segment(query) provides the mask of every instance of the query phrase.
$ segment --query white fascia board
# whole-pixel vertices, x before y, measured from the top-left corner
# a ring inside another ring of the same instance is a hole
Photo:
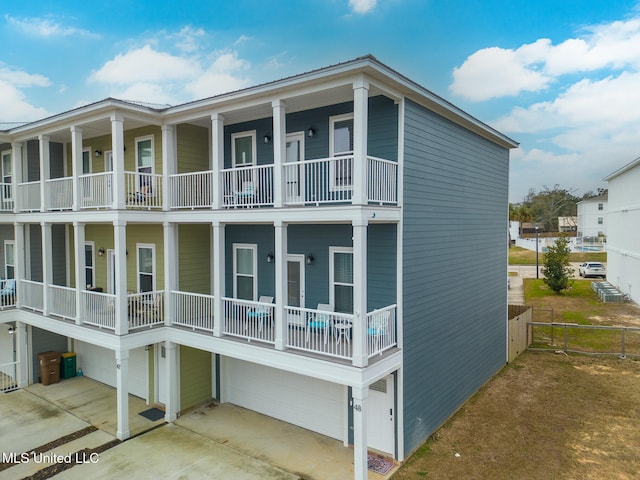
[[[637,166],[638,165],[640,165],[640,157],[638,157],[638,158],[634,160],[626,165],[615,171],[609,175],[603,178],[603,181],[609,181],[614,178]]]

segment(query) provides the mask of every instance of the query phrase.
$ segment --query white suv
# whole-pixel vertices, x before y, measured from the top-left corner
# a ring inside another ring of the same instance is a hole
[[[602,263],[594,262],[585,262],[579,266],[579,276],[584,277],[599,277],[606,278],[606,271],[604,266]]]

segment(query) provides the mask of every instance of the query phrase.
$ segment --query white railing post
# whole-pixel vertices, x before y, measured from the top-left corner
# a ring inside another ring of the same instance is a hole
[[[126,249],[126,221],[120,220],[113,221],[114,235],[114,248],[116,257],[115,280],[116,287],[115,312],[115,317],[116,321],[115,330],[116,335],[124,335],[128,333],[128,321],[127,294]]]
[[[212,209],[219,209],[222,204],[222,191],[223,187],[220,173],[224,168],[224,116],[218,113],[211,114],[212,127],[211,132],[212,138],[211,165],[211,169],[213,173],[212,189]]]
[[[113,201],[112,209],[116,210],[120,210],[125,208],[125,182],[124,159],[124,121],[121,115],[115,113],[111,115],[112,155],[113,177],[112,181]]]
[[[273,182],[273,203],[276,208],[282,207],[284,203],[285,191],[285,187],[283,165],[285,163],[286,145],[286,107],[284,102],[280,100],[275,100],[272,102],[273,118],[273,147],[274,159]]]
[[[367,154],[368,116],[368,99],[369,85],[363,76],[353,83],[354,97],[353,144],[354,160],[352,174],[353,195],[352,199],[352,203],[356,205],[363,205],[367,203],[366,193],[367,179],[367,169],[366,158]]]
[[[12,169],[11,190],[11,194],[13,201],[13,212],[18,214],[19,210],[17,192],[19,183],[21,183],[22,175],[21,176],[22,168],[22,159],[23,143],[12,143]]]
[[[84,288],[85,278],[85,255],[84,251],[85,235],[85,224],[75,221],[73,222],[74,230],[74,242],[75,278],[76,300],[76,324],[81,325],[83,321],[83,314],[84,316],[83,305],[82,291]]]
[[[40,174],[40,211],[44,213],[47,209],[46,181],[50,178],[50,160],[49,137],[45,135],[39,135],[39,152]]]
[[[29,353],[29,347],[27,337],[27,331],[26,324],[22,322],[16,322],[16,330],[15,334],[16,338],[16,357],[18,365],[17,366],[17,382],[19,388],[24,388],[29,384],[28,377]]]
[[[165,289],[164,298],[164,322],[166,326],[171,326],[174,320],[174,310],[173,306],[174,298],[172,293],[177,287],[176,282],[177,276],[177,252],[176,229],[174,223],[166,222],[163,224],[164,246],[164,285]]]
[[[14,277],[18,285],[24,278],[26,270],[25,269],[25,241],[24,224],[17,221],[14,225],[14,260],[15,264],[14,271]],[[16,308],[22,308],[22,294],[17,290],[15,302]]]
[[[49,291],[48,286],[53,283],[53,276],[52,269],[53,265],[52,258],[52,227],[51,223],[41,222],[42,236],[41,234],[42,248],[42,264],[43,286],[43,315],[49,315]]]
[[[214,318],[213,335],[219,337],[222,335],[222,331],[225,319],[224,316],[224,307],[222,299],[225,291],[225,224],[215,221],[213,223],[213,240],[212,244],[213,254],[213,268],[211,269],[212,275],[214,299]]]
[[[288,280],[287,275],[287,266],[288,262],[287,255],[287,225],[281,221],[276,221],[274,225],[275,233],[275,295],[276,303],[274,323],[275,327],[275,348],[283,351],[286,345],[288,329],[286,323],[285,305],[287,302]]]
[[[73,193],[73,200],[72,207],[73,211],[77,211],[80,209],[83,192],[79,181],[79,177],[82,172],[82,161],[83,139],[83,132],[81,128],[76,126],[71,126],[71,134],[72,172],[74,188]]]
[[[162,166],[163,170],[162,179],[163,191],[162,202],[163,210],[168,211],[170,208],[170,204],[171,192],[169,186],[169,182],[170,176],[176,172],[176,131],[173,125],[162,124]]]
[[[367,219],[356,219],[352,222],[353,228],[353,304],[354,314],[353,337],[353,365],[357,367],[365,367],[368,363],[367,340],[367,235],[368,222]]]

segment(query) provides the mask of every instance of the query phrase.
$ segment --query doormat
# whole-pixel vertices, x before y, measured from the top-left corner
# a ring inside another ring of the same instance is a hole
[[[165,412],[157,408],[152,408],[150,409],[149,409],[139,413],[139,415],[140,415],[147,419],[151,421],[156,421],[164,418]]]
[[[368,454],[368,469],[374,472],[379,474],[384,475],[390,471],[393,467],[395,465],[394,462],[379,455]]]

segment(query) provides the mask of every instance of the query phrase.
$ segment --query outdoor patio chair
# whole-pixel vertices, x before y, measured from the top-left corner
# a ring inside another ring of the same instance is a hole
[[[327,340],[330,333],[332,322],[332,313],[334,310],[333,306],[329,304],[318,304],[317,309],[319,311],[308,319],[306,333],[306,343],[309,343],[311,330],[322,331],[324,336],[324,344],[327,344]]]
[[[253,181],[246,181],[242,183],[242,190],[235,192],[236,204],[241,205],[245,204],[249,204],[253,202],[255,198],[255,187]]]
[[[0,305],[9,305],[13,304],[15,298],[16,286],[16,279],[8,279],[3,281],[2,282],[0,292]]]
[[[263,328],[264,321],[272,318],[273,307],[266,305],[259,305],[255,307],[248,310],[246,315],[245,326],[245,332],[248,328],[249,321],[257,321],[259,326],[257,331],[262,332]],[[260,296],[258,302],[266,304],[273,304],[273,296]]]

